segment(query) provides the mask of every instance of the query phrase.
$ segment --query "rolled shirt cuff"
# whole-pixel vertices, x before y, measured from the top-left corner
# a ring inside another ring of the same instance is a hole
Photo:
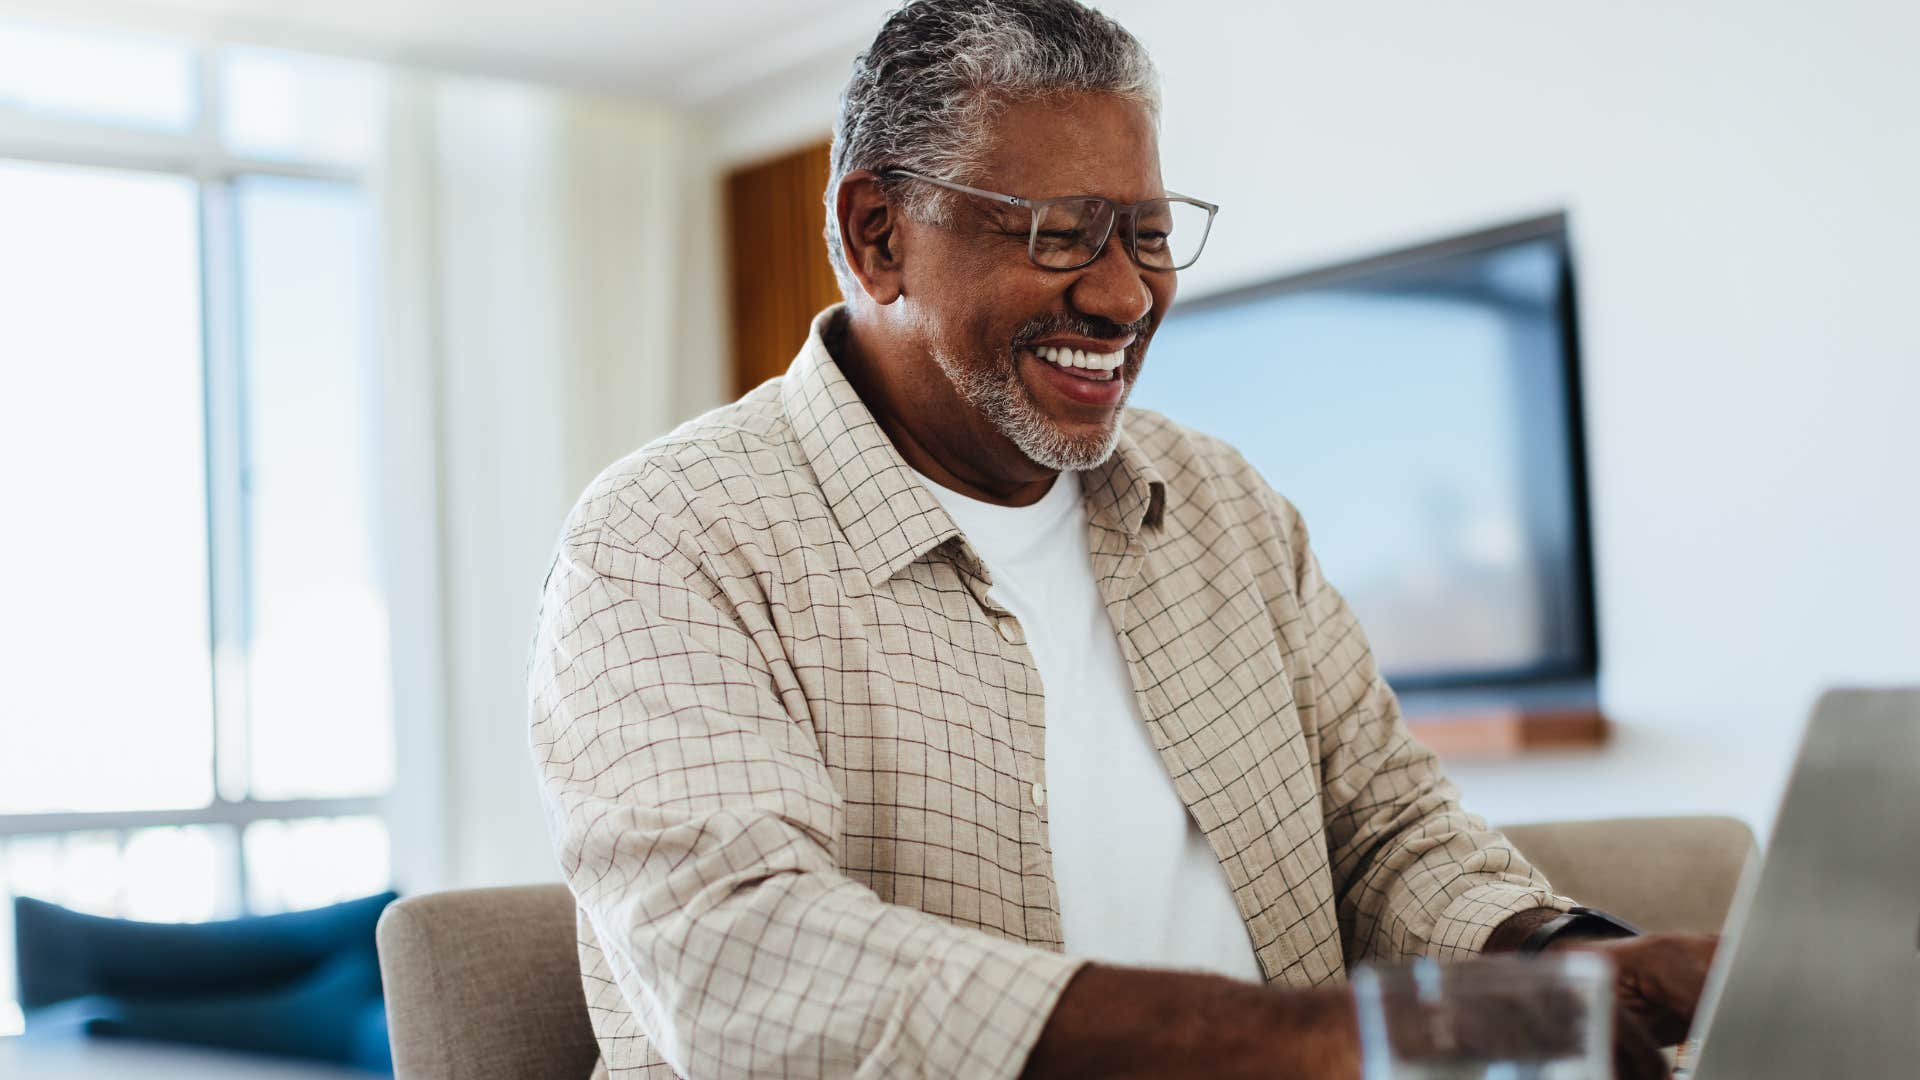
[[[1479,955],[1496,927],[1521,912],[1536,909],[1550,909],[1566,912],[1576,905],[1574,901],[1543,889],[1503,883],[1494,883],[1474,887],[1454,899],[1436,921],[1431,938],[1430,955],[1443,960],[1463,960]]]
[[[950,937],[943,947],[915,967],[878,1044],[856,1076],[860,1078],[906,1075],[1013,1080],[1019,1076],[1069,980],[1089,959],[1072,957],[979,932]]]

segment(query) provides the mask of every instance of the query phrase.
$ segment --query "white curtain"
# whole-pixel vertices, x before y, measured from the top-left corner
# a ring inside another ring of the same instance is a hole
[[[402,888],[421,889],[555,878],[527,744],[523,677],[541,583],[564,513],[597,470],[668,429],[708,393],[708,371],[718,356],[687,356],[687,342],[713,338],[689,321],[710,313],[717,292],[700,164],[681,118],[664,110],[495,80],[412,73],[394,78],[388,157],[381,182],[386,256],[380,297],[386,308],[389,564],[397,644],[399,785],[394,804],[394,861]]]

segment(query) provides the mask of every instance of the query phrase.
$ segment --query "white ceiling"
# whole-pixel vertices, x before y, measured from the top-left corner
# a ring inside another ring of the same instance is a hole
[[[210,33],[254,43],[321,49],[366,57],[602,89],[678,104],[695,104],[718,98],[811,60],[839,51],[850,60],[899,0],[435,0],[144,0],[138,4],[107,0],[0,0],[0,11],[109,20],[120,23]]]

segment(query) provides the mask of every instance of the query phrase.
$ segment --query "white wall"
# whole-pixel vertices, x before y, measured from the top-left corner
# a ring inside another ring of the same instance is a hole
[[[1334,260],[1564,207],[1572,214],[1581,292],[1604,667],[1602,701],[1621,729],[1609,751],[1455,767],[1470,804],[1497,820],[1694,811],[1728,811],[1768,828],[1803,715],[1820,687],[1839,681],[1920,681],[1920,505],[1913,473],[1920,458],[1920,330],[1909,310],[1920,243],[1920,66],[1912,62],[1920,9],[1891,3],[1702,3],[1252,4],[1118,0],[1101,5],[1145,41],[1163,71],[1166,101],[1162,154],[1168,185],[1223,204],[1207,256],[1181,283],[1188,297]],[[826,133],[855,43],[847,51],[721,104],[705,124],[722,161],[743,161]]]

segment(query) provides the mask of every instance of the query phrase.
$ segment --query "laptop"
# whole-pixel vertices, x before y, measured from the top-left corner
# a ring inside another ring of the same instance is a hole
[[[1866,1080],[1920,1077],[1920,688],[1892,690],[1834,690],[1822,696],[1811,718],[1783,801],[1768,854],[1757,868],[1750,865],[1734,905],[1692,1029],[1700,1050],[1691,1080]]]

